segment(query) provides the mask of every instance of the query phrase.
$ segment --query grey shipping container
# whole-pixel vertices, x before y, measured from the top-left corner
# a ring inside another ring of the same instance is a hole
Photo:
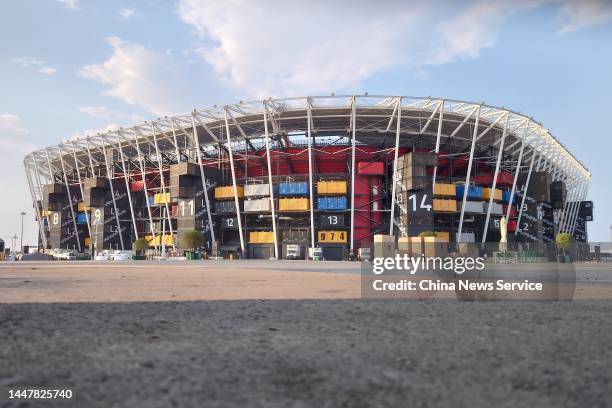
[[[484,205],[486,203],[474,201],[466,201],[465,206],[465,213],[483,213],[485,208]],[[459,200],[459,206],[457,207],[461,207],[462,200]]]

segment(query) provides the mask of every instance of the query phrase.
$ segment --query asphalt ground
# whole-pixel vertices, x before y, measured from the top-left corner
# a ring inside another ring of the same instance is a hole
[[[336,293],[323,292],[312,299],[242,300],[127,302],[27,302],[33,294],[54,292],[68,296],[77,276],[89,274],[89,280],[101,279],[91,268],[40,264],[0,270],[0,406],[159,407],[184,406],[224,407],[245,406],[274,407],[354,407],[367,406],[456,407],[527,406],[550,407],[612,407],[612,327],[610,323],[612,300],[604,299],[563,302],[514,301],[498,302],[460,302],[449,300],[383,300],[333,299]],[[261,271],[262,279],[294,273],[302,287],[324,279],[358,279],[346,264],[334,266],[341,274],[318,271],[326,266],[294,264],[297,270]],[[32,388],[71,388],[75,398],[71,401],[17,402],[7,399],[7,389]],[[130,269],[110,264],[99,272],[121,274],[130,291],[152,277],[141,274],[156,270],[151,263],[145,271],[131,263]],[[578,273],[578,280],[608,288],[608,269],[596,267]],[[244,264],[240,268],[210,269],[210,276],[230,275],[237,285],[242,272],[257,282],[259,275]],[[117,292],[119,288],[103,280],[94,288]],[[219,286],[202,286],[197,291],[217,291]],[[15,285],[16,277],[31,281]],[[3,302],[9,294],[19,301]],[[45,272],[55,278],[44,281]],[[40,286],[34,292],[29,284]],[[188,276],[187,268],[178,266]]]
[[[66,304],[5,304],[0,307],[0,384],[4,389],[24,386],[70,388],[74,394],[74,407],[163,407],[182,406],[223,407],[247,406],[268,407],[371,407],[394,406],[428,407],[447,406],[459,407],[524,406],[551,407],[604,407],[612,405],[612,333],[609,319],[612,304],[608,301],[540,302],[374,301],[348,300],[250,301]],[[47,401],[39,406],[66,406],[66,402]],[[0,406],[12,406],[4,396]]]

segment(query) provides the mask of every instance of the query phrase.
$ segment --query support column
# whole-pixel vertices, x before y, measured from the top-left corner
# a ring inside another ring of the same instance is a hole
[[[435,151],[436,157],[438,157],[440,145],[441,136],[443,120],[444,100],[442,100],[439,107],[440,111],[439,112],[439,120],[437,132]],[[438,166],[436,160],[436,165],[433,170],[432,189],[432,194],[435,189],[436,180],[437,174],[437,170]]]
[[[208,192],[208,185],[206,180],[200,148],[199,137],[195,120],[195,112],[193,112],[191,116],[192,116],[192,125],[196,154],[198,161],[201,179],[204,195],[207,214],[207,218],[209,223],[212,243],[216,241],[213,222],[212,219],[210,204]]]
[[[162,157],[159,150],[156,131],[154,126],[151,122],[151,128],[153,135],[154,145],[158,162],[158,167],[162,189],[164,194],[164,202],[171,236],[173,237],[172,244],[173,251],[176,251],[176,247],[174,237],[174,231],[173,231],[171,215],[166,194],[167,192],[164,178]],[[162,234],[161,245],[162,243],[162,248],[165,248],[164,238]]]
[[[521,144],[515,172],[514,177],[513,183],[509,200],[505,217],[507,222],[509,220],[510,212],[511,208],[512,208],[515,191],[522,160],[524,151],[526,137],[531,124],[531,120],[529,120],[523,135],[521,139]]]
[[[36,158],[32,158],[32,162],[34,166],[35,184],[38,189],[39,193],[40,195],[41,193],[41,202],[42,200],[42,184],[40,180],[40,176],[37,164]],[[43,229],[42,241],[45,247],[47,250],[48,242],[44,233],[44,224],[41,217],[40,223],[41,222]],[[47,228],[48,228],[50,232],[50,225],[48,224]]]
[[[115,192],[113,184],[111,177],[111,170],[107,155],[106,148],[104,143],[102,143],[102,151],[104,156],[106,172],[106,177],[107,177],[111,193],[112,200],[115,217],[116,222],[119,233],[120,242],[122,251],[126,250],[123,237],[123,232],[121,226],[119,217],[120,215],[117,208]],[[129,199],[130,209],[132,209],[129,186],[126,180],[126,193]],[[134,223],[134,227],[136,238],[138,238],[135,221],[134,214],[132,210],[132,218]],[[87,138],[87,148],[89,155],[90,153],[89,140]],[[90,156],[90,162],[91,160],[91,154]],[[92,168],[93,171],[93,165]],[[125,169],[124,172],[125,175]]]
[[[130,210],[133,223],[134,233],[136,239],[139,239],[139,236],[135,216],[133,204],[132,200],[131,195],[130,187],[127,173],[127,169],[125,163],[125,159],[121,143],[122,142],[118,133],[117,135],[117,141],[119,149],[123,172],[129,204],[130,206]],[[143,179],[143,183],[145,182]],[[106,160],[106,153],[105,158]],[[107,164],[108,167],[108,161]]]
[[[80,243],[80,237],[79,237],[77,224],[73,206],[72,198],[70,195],[70,191],[62,152],[60,147],[59,152],[59,156],[61,164],[63,176],[67,192],[68,200],[70,204],[71,217],[73,222],[74,230],[75,235],[79,252],[83,252]],[[47,155],[48,157],[48,152],[46,149]]]
[[[73,152],[73,158],[75,162],[76,171],[78,180],[79,186],[81,193],[82,200],[84,200],[84,196],[85,196],[83,184],[80,173],[80,171],[76,154],[76,152],[73,148],[72,154]],[[85,209],[85,213],[88,231],[90,239],[91,239],[92,235],[91,228],[90,219],[88,211]]]
[[[33,183],[31,177],[30,168],[28,167],[27,158],[23,162],[30,191],[32,199],[36,212],[36,216],[39,227],[42,242],[45,249],[46,249],[46,239],[40,209],[36,195],[35,195]]]
[[[311,248],[315,248],[315,238],[314,215],[314,206],[313,183],[313,170],[312,147],[312,133],[311,124],[312,114],[311,109],[310,100],[307,100],[307,132],[308,150],[309,180],[309,190],[310,212],[310,222]]]
[[[537,153],[534,147],[531,159],[527,177],[522,194],[521,204],[519,210],[517,221],[517,227],[515,231],[515,236],[518,235],[520,228],[520,223],[522,216],[523,211],[525,204],[527,194],[533,167],[534,167],[535,158]],[[539,156],[539,162],[542,156]],[[538,166],[539,168],[539,163]]]
[[[397,104],[396,134],[395,146],[394,159],[393,169],[392,184],[392,191],[390,215],[390,226],[389,235],[393,235],[394,231],[394,219],[396,194],[397,172],[398,163],[399,143],[400,138],[401,124],[402,98],[399,96]]]
[[[352,137],[351,164],[351,204],[350,247],[350,255],[354,257],[354,226],[355,204],[355,177],[356,143],[356,96],[353,96],[352,107],[351,111]]]
[[[496,188],[497,182],[497,178],[499,173],[499,169],[504,150],[505,141],[507,133],[507,129],[510,115],[511,114],[507,113],[506,120],[503,131],[498,155],[491,189],[491,193],[489,199],[482,240],[482,244],[485,245],[488,229],[490,219],[491,209],[494,197],[494,193]]]
[[[278,237],[277,232],[276,217],[275,206],[274,191],[271,170],[271,163],[269,141],[269,135],[267,113],[268,115],[267,108],[264,102],[264,120],[265,142],[268,176],[270,203],[272,215],[272,221],[274,240],[274,244],[275,258],[279,259]],[[313,235],[315,231],[311,231],[311,235]],[[311,198],[312,196],[312,189],[311,191]],[[311,229],[312,227],[312,221],[311,223]],[[309,141],[310,144],[310,138]]]
[[[239,205],[239,200],[237,194],[237,187],[233,154],[231,143],[229,124],[227,110],[224,120],[225,118],[225,122],[227,141],[227,145],[230,163],[230,167],[231,171],[236,212],[239,230],[239,235],[242,253],[245,257],[245,246],[242,227],[242,223]]]
[[[478,132],[479,121],[480,117],[481,105],[478,105],[476,112],[476,116],[469,156],[467,172],[464,187],[464,193],[462,199],[462,204],[461,208],[459,225],[456,239],[457,243],[462,241],[462,231],[464,219],[465,209],[465,203],[466,205],[468,191],[475,148]]]
[[[147,185],[146,180],[146,174],[138,140],[138,136],[135,128],[133,131],[139,165],[141,172],[141,177],[143,181],[143,188],[150,226],[150,231],[152,235],[155,250],[157,253],[156,234],[153,222],[151,207],[149,201],[149,197]]]

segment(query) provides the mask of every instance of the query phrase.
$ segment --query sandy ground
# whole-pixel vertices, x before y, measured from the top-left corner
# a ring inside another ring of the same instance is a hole
[[[227,300],[265,299],[361,299],[360,264],[355,262],[253,261],[228,261],[172,262],[159,261],[155,262],[29,262],[0,264],[0,303],[103,302]],[[612,264],[577,264],[577,281],[575,299],[612,299]],[[455,298],[454,293],[437,293],[435,298]]]

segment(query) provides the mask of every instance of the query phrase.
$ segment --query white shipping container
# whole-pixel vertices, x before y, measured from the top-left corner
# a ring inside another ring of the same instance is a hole
[[[255,196],[269,196],[269,184],[249,184],[251,185],[246,185],[244,190],[245,194],[246,197]]]
[[[475,234],[473,233],[462,233],[460,237],[459,233],[455,233],[455,236],[456,242],[465,242],[474,243],[475,241]]]
[[[271,210],[270,203],[270,198],[264,198],[260,199],[246,200],[244,202],[244,212],[265,212]]]

